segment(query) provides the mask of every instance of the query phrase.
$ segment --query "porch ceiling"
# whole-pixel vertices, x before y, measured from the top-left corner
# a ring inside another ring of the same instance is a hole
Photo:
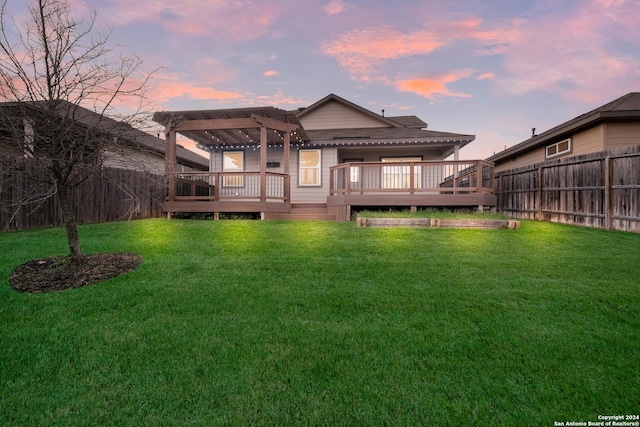
[[[291,144],[302,144],[309,139],[295,113],[272,107],[257,107],[253,108],[156,112],[153,116],[153,120],[198,143],[202,148],[209,149],[241,147],[260,144],[260,126],[268,127],[267,138],[268,145],[278,146],[284,143],[284,132],[291,131]]]

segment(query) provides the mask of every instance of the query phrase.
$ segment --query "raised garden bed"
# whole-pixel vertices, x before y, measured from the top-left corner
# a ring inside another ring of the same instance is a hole
[[[421,228],[464,228],[487,229],[518,229],[521,222],[513,220],[475,219],[451,219],[429,218],[373,218],[357,217],[357,227],[398,227]]]

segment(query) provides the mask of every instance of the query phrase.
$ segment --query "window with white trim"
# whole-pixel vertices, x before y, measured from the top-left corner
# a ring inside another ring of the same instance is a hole
[[[546,158],[550,158],[566,154],[571,152],[571,138],[566,139],[558,142],[547,146],[546,149]]]
[[[244,169],[244,151],[225,151],[223,154],[223,172],[242,172]],[[228,187],[239,187],[243,186],[243,177],[241,174],[233,175],[235,174],[223,174],[223,186]]]
[[[301,149],[299,152],[299,186],[321,186],[321,149]]]

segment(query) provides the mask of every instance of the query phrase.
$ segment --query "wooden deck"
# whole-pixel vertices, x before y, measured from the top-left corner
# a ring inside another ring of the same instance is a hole
[[[329,211],[336,216],[336,220],[349,220],[352,207],[493,207],[498,203],[494,191],[494,181],[493,164],[482,160],[473,161],[440,161],[348,163],[331,168],[331,190],[327,202]]]
[[[330,189],[326,205],[326,211],[320,212],[318,206],[309,206],[305,213],[303,205],[293,204],[290,199],[290,175],[268,172],[204,172],[176,173],[169,177],[169,193],[163,209],[170,214],[176,212],[260,212],[264,219],[288,218],[293,219],[316,217],[323,219],[331,218],[342,221],[349,221],[352,207],[475,207],[496,206],[497,200],[493,190],[494,183],[493,164],[482,160],[474,161],[375,162],[365,163],[345,163],[330,169]]]
[[[169,214],[179,212],[249,212],[272,213],[289,213],[291,206],[290,202],[289,185],[290,177],[285,174],[267,172],[263,178],[259,172],[191,172],[189,173],[176,173],[169,181],[169,195],[164,204],[164,210]]]

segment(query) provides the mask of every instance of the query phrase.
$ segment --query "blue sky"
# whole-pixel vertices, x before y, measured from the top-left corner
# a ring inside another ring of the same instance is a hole
[[[375,112],[385,111],[386,115],[418,115],[434,130],[476,134],[476,140],[460,152],[463,159],[484,158],[530,137],[533,126],[541,132],[629,92],[640,91],[640,0],[396,0],[392,1],[334,0],[88,0],[89,5],[98,10],[98,25],[113,28],[112,41],[133,49],[144,59],[147,67],[163,66],[153,78],[151,96],[157,108],[170,110],[230,108],[265,105],[291,109],[310,105],[332,92]],[[71,0],[74,8],[82,10],[78,0]]]

